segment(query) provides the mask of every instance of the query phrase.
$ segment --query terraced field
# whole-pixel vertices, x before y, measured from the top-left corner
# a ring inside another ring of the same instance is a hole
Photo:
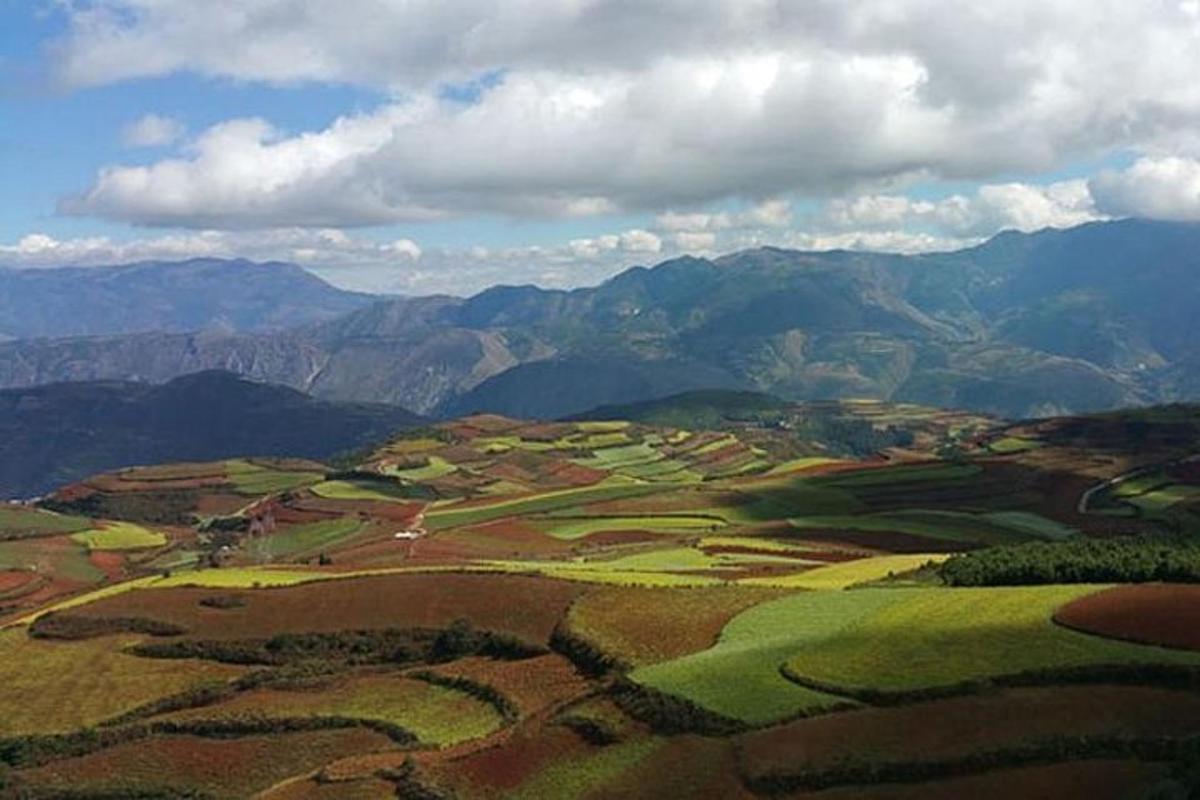
[[[356,466],[259,459],[135,468],[66,487],[41,507],[0,505],[0,783],[33,798],[83,788],[115,796],[340,797],[796,797],[1150,797],[1155,787],[1179,790],[1200,731],[1200,665],[1192,585],[1046,584],[1018,555],[1055,551],[1054,580],[1084,581],[1107,563],[1088,555],[1100,546],[1132,574],[1156,576],[1159,563],[1188,576],[1193,549],[1155,537],[1178,536],[1195,477],[1176,444],[1179,415],[1141,420],[1137,439],[1123,440],[1119,421],[1039,421],[1011,427],[950,412],[852,402],[811,411],[882,426],[863,440],[907,442],[855,461],[844,452],[794,438],[806,419],[798,412],[760,427],[745,416],[711,430],[611,420],[532,423],[487,415],[440,423],[381,445]],[[952,589],[956,561],[1004,560],[1006,585]],[[1089,509],[1082,493],[1133,469],[1147,470],[1107,486],[1115,496]],[[911,441],[889,429],[911,418],[917,432]],[[950,441],[954,461],[934,458]]]

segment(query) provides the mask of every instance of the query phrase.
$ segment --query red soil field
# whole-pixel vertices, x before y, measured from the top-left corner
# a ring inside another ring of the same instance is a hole
[[[347,781],[325,781],[317,778],[282,783],[277,787],[259,795],[260,800],[394,800],[396,793],[395,785],[383,779],[370,777],[359,780]]]
[[[495,747],[473,751],[464,757],[451,760],[430,758],[421,771],[439,786],[450,788],[460,797],[503,797],[517,789],[522,783],[542,770],[587,752],[590,746],[586,744],[573,732],[564,727],[552,725],[534,729],[521,728]],[[418,762],[426,760],[417,755]]]
[[[1200,697],[1186,692],[1140,687],[1094,686],[1064,686],[1012,690],[889,708],[862,709],[803,720],[739,737],[741,768],[749,775],[834,766],[849,753],[862,760],[890,762],[955,758],[979,750],[999,748],[1051,736],[1080,736],[1105,733],[1133,736],[1186,736],[1193,732],[1200,715]]]
[[[118,581],[123,577],[126,558],[121,552],[96,550],[89,553],[89,559],[94,566],[103,572],[110,581]]]
[[[447,675],[459,676],[494,687],[516,704],[523,716],[533,715],[577,697],[589,690],[590,684],[578,674],[571,663],[561,656],[550,654],[545,656],[517,661],[502,661],[479,657],[466,658],[435,668],[435,672]]]
[[[230,493],[205,493],[196,499],[196,512],[203,516],[222,516],[234,514],[247,505],[247,497]]]
[[[1080,598],[1065,605],[1055,613],[1054,620],[1061,625],[1084,632],[1113,638],[1177,648],[1200,650],[1200,586],[1176,584],[1140,584],[1115,587]]]
[[[15,594],[28,588],[40,580],[40,576],[32,572],[22,570],[0,571],[0,596]]]
[[[864,550],[885,553],[950,553],[974,549],[980,546],[968,542],[945,540],[894,531],[863,531],[832,529],[802,529],[803,542],[811,543],[816,547],[823,545],[847,545]],[[793,536],[801,531],[793,530]]]
[[[455,542],[458,546],[469,550],[473,557],[486,558],[509,558],[519,553],[523,556],[546,556],[567,554],[570,550],[569,543],[559,541],[539,531],[521,519],[511,518],[446,532],[440,532],[429,538],[430,542]]]
[[[1126,800],[1139,794],[1161,777],[1165,770],[1161,765],[1129,761],[1090,760],[1052,765],[993,771],[971,776],[927,783],[899,784],[842,788],[820,792],[789,795],[790,800],[964,800],[1014,800],[1018,798],[1033,800]]]
[[[662,542],[667,538],[667,534],[632,530],[610,530],[608,531],[598,531],[589,534],[576,541],[592,546],[607,546],[653,542]]]
[[[294,511],[321,514],[328,518],[353,514],[357,514],[398,523],[402,525],[408,524],[424,507],[423,503],[398,499],[394,502],[359,500],[343,500],[306,496],[288,503]]]
[[[224,476],[146,480],[140,480],[132,476],[128,477],[116,474],[103,474],[86,479],[87,485],[97,490],[108,493],[145,492],[162,492],[226,486],[230,483]]]
[[[544,643],[572,600],[585,589],[579,584],[529,576],[486,574],[435,573],[390,575],[320,581],[296,586],[235,591],[189,588],[139,590],[107,598],[77,609],[77,613],[93,616],[147,616],[150,608],[155,618],[185,627],[193,637],[223,639],[267,637],[285,632],[331,632],[343,630],[418,627],[443,627],[462,617],[481,629],[509,633],[531,642]],[[247,601],[243,608],[213,609],[199,605],[199,600],[216,594],[237,594]]]
[[[63,789],[85,786],[91,790],[132,790],[170,787],[189,788],[218,797],[246,797],[293,776],[317,769],[330,761],[353,754],[393,748],[395,743],[380,734],[360,729],[351,729],[250,737],[222,740],[187,736],[165,737],[120,745],[81,757],[65,759],[19,773],[30,785]]]
[[[717,586],[690,588],[601,587],[594,589],[574,603],[568,616],[568,626],[571,631],[589,640],[606,652],[635,664],[655,663],[708,648],[714,643],[721,630],[732,617],[753,605],[780,596],[780,591],[755,587]]]

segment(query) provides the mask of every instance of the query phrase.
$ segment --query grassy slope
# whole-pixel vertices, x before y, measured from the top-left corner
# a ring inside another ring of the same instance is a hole
[[[132,523],[122,522],[110,522],[102,527],[73,534],[71,538],[91,550],[132,550],[158,547],[166,544],[167,540],[163,534]]]
[[[1081,634],[1057,626],[1050,620],[1055,609],[1067,602],[1097,589],[1090,585],[972,589],[871,589],[839,594],[815,593],[788,598],[787,604],[795,621],[839,615],[844,624],[831,629],[802,623],[787,667],[799,676],[830,685],[889,690],[907,690],[947,685],[1032,670],[1102,664],[1151,663],[1200,664],[1200,655],[1124,643]]]

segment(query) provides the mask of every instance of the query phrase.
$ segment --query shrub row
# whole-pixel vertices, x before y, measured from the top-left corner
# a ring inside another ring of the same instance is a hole
[[[872,763],[849,760],[835,766],[784,772],[742,776],[743,782],[750,791],[763,795],[789,794],[799,791],[818,791],[840,786],[861,786],[885,783],[912,783],[946,779],[993,770],[1089,759],[1129,758],[1146,761],[1178,761],[1188,758],[1197,750],[1200,739],[1178,740],[1166,738],[1129,738],[1110,736],[1050,737],[1011,747],[976,752],[959,758],[940,760]]]
[[[520,711],[512,701],[495,687],[460,676],[451,676],[429,671],[418,671],[409,676],[428,683],[462,692],[494,706],[506,724],[514,724],[520,717]]]
[[[742,722],[703,708],[685,699],[670,695],[635,683],[626,679],[619,679],[610,688],[609,693],[614,702],[628,715],[647,724],[657,733],[668,735],[692,733],[708,736],[727,736],[749,730],[749,726]]]
[[[197,687],[149,702],[101,723],[100,727],[114,727],[164,714],[212,705],[228,699],[241,692],[262,688],[290,690],[315,688],[331,679],[338,671],[331,665],[307,663],[273,669],[257,670],[244,675],[231,682],[210,684]]]
[[[595,746],[607,746],[622,741],[619,733],[610,725],[604,721],[592,718],[574,715],[569,715],[560,719],[559,723],[575,733],[586,742]]]
[[[91,729],[60,735],[33,735],[0,739],[0,763],[22,768],[37,766],[51,761],[82,756],[118,745],[142,740],[155,736],[183,735],[219,739],[337,729],[366,728],[382,734],[403,745],[417,744],[416,736],[400,726],[385,721],[333,716],[286,718],[249,717],[223,720],[167,721],[117,728]]]
[[[1200,582],[1200,538],[1184,536],[1147,535],[1099,539],[1077,538],[1054,542],[1032,542],[994,547],[955,555],[943,562],[938,570],[943,580],[951,586],[991,586],[1078,583],[1124,583],[1153,581]]]
[[[39,617],[29,628],[29,635],[35,638],[71,640],[80,640],[125,633],[141,634],[158,637],[176,636],[186,633],[186,629],[172,623],[141,617],[96,617],[68,614],[61,612],[50,612]]]
[[[602,677],[611,673],[623,673],[631,669],[630,665],[618,658],[606,653],[588,640],[569,631],[561,621],[553,630],[549,643],[550,649],[567,658],[581,674],[593,678]]]
[[[786,664],[779,669],[783,677],[806,688],[839,695],[871,705],[890,706],[911,704],[970,694],[976,694],[1000,688],[1066,685],[1130,685],[1200,691],[1200,667],[1184,665],[1146,664],[1098,664],[1075,667],[1060,667],[1031,670],[979,680],[908,690],[887,690],[841,686],[811,679],[793,672]]]

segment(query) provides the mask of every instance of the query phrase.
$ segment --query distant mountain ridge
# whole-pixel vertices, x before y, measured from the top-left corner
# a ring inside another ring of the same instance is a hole
[[[337,289],[296,265],[279,262],[260,263],[244,260],[202,258],[176,262],[145,262],[109,267],[67,267],[51,269],[0,269],[0,339],[197,331],[208,329],[247,332],[279,330],[331,319],[377,301],[379,297]]]
[[[241,456],[289,456],[319,459],[385,439],[397,431],[423,423],[423,418],[399,407],[361,404],[342,404],[316,400],[290,388],[253,383],[231,373],[211,371],[181,377],[161,385],[114,381],[56,384],[32,388],[0,391],[0,497],[24,497],[38,494],[89,475],[127,466],[178,461],[202,461]]]
[[[389,402],[429,414],[455,415],[483,410],[523,417],[562,417],[600,405],[630,403],[699,388],[747,389],[796,400],[862,397],[980,411],[1011,418],[1091,411],[1200,397],[1200,224],[1124,220],[1028,234],[1008,232],[966,251],[911,256],[839,251],[815,253],[763,247],[710,260],[685,256],[651,267],[634,267],[596,287],[568,291],[499,286],[469,298],[435,297],[383,300],[324,322],[264,334],[216,332],[0,343],[0,386],[32,385],[54,380],[129,377],[159,382],[188,371],[219,367],[330,399]]]

